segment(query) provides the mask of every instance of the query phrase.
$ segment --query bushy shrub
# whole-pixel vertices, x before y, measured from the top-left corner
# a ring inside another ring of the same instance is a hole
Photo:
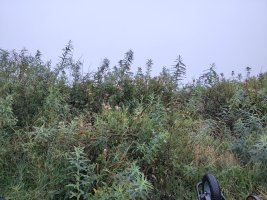
[[[134,56],[133,51],[129,50],[115,67],[111,68],[109,60],[105,58],[95,73],[81,74],[82,63],[73,58],[73,46],[70,41],[64,49],[58,63],[52,68],[51,63],[42,61],[39,50],[33,57],[27,50],[17,51],[0,51],[0,194],[12,199],[146,199],[196,199],[193,187],[207,171],[215,173],[227,197],[238,199],[251,192],[266,193],[266,155],[267,95],[266,91],[267,77],[265,72],[256,77],[251,77],[249,68],[247,78],[244,82],[239,74],[237,79],[234,74],[231,80],[216,72],[214,63],[198,80],[188,84],[183,84],[186,68],[179,55],[172,69],[163,68],[158,76],[151,76],[152,59],[147,60],[145,72],[140,67],[135,75],[131,72]]]

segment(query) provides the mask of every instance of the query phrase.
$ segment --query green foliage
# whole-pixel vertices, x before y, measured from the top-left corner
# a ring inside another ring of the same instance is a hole
[[[52,67],[50,62],[43,62],[39,50],[33,56],[25,49],[19,52],[0,50],[0,194],[10,199],[146,199],[196,199],[193,187],[207,171],[211,171],[217,176],[227,198],[239,199],[251,192],[267,193],[266,181],[267,143],[266,135],[267,125],[267,73],[262,73],[257,77],[251,76],[251,69],[247,68],[246,80],[242,82],[242,76],[232,72],[232,76],[229,80],[222,74],[218,75],[213,64],[198,80],[188,84],[182,83],[187,68],[179,55],[172,70],[164,67],[158,76],[151,76],[153,63],[151,59],[147,60],[145,71],[140,67],[134,75],[131,69],[134,58],[133,50],[129,50],[115,67],[110,68],[110,62],[106,57],[95,73],[82,74],[82,62],[73,58],[73,46],[70,41],[63,50],[59,63]]]
[[[180,84],[186,73],[186,65],[182,62],[182,58],[181,55],[179,55],[175,62],[175,64],[173,68],[174,68],[173,71],[172,79],[174,83],[176,86],[176,87]]]
[[[262,135],[256,142],[253,146],[250,151],[252,158],[252,160],[256,161],[260,161],[263,165],[266,165],[267,161],[267,137],[266,135]]]
[[[153,187],[150,182],[146,179],[144,175],[140,170],[138,166],[134,163],[133,164],[118,174],[113,175],[113,181],[111,186],[110,187],[104,186],[96,192],[96,195],[89,197],[92,199],[99,199],[104,200],[113,199],[111,200],[120,199],[146,199],[148,198],[150,193],[153,189]]]
[[[4,98],[0,98],[0,129],[3,129],[5,127],[11,127],[15,125],[17,120],[16,119],[13,113],[12,108],[13,100],[12,96],[8,95],[4,100]]]
[[[92,169],[94,169],[94,165],[89,165],[89,160],[87,159],[83,149],[84,148],[74,147],[74,151],[69,153],[71,154],[68,157],[69,162],[70,164],[69,168],[70,174],[69,172],[69,177],[72,183],[70,183],[65,186],[69,189],[67,189],[70,194],[69,198],[78,200],[85,196],[89,187],[91,182],[93,182],[94,178],[93,176]]]
[[[48,95],[44,100],[43,106],[41,107],[40,112],[39,118],[37,120],[37,124],[39,121],[46,124],[57,125],[60,121],[64,121],[67,117],[69,110],[69,106],[66,102],[66,98],[64,94],[61,94],[58,88],[53,88],[53,87],[48,89]]]
[[[216,71],[215,70],[215,63],[212,63],[210,68],[207,71],[206,69],[206,73],[202,74],[199,79],[198,81],[199,83],[204,85],[205,86],[210,87],[216,85],[219,81],[219,77]]]

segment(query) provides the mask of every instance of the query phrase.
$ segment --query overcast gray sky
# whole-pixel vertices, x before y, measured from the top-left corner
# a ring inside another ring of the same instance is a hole
[[[90,70],[95,70],[99,65],[104,57],[109,58],[113,66],[123,57],[125,52],[131,49],[135,52],[134,70],[138,67],[145,67],[146,60],[150,58],[154,60],[153,74],[158,74],[163,66],[171,67],[179,54],[183,56],[183,60],[187,67],[187,78],[197,77],[214,62],[218,72],[223,72],[229,77],[232,70],[239,72],[244,72],[247,66],[251,66],[254,74],[267,71],[267,0],[136,0],[132,1],[124,0],[31,0],[0,0],[0,49],[21,49],[25,46],[32,54],[38,49],[42,52],[44,59],[52,59],[54,65],[61,54],[61,50],[69,40],[73,41],[75,51],[74,55],[84,61],[84,72],[90,65]]]

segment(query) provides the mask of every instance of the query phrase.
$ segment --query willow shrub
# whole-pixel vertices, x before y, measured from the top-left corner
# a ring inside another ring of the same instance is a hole
[[[183,87],[181,81],[186,69],[180,58],[175,69],[169,70],[164,67],[159,76],[151,77],[152,60],[148,60],[145,74],[140,68],[135,76],[131,71],[134,55],[132,51],[128,51],[115,67],[110,68],[109,61],[105,59],[96,73],[90,73],[85,75],[81,73],[82,63],[74,60],[72,43],[68,43],[64,49],[59,63],[52,69],[51,63],[42,61],[40,51],[32,56],[25,50],[18,52],[0,50],[0,195],[12,199],[141,199],[195,199],[194,185],[202,178],[203,174],[209,171],[216,175],[228,199],[241,199],[251,192],[263,194],[267,192],[266,182],[266,99],[266,73],[256,77],[247,77],[247,81],[220,79],[214,65],[196,81]]]

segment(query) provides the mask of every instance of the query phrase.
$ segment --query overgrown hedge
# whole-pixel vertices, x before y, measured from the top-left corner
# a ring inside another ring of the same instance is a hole
[[[135,74],[130,70],[134,57],[133,51],[128,51],[115,67],[111,68],[107,57],[95,73],[81,74],[82,62],[73,60],[73,47],[69,42],[64,49],[59,63],[52,67],[50,62],[44,62],[39,51],[33,56],[25,49],[19,52],[0,50],[0,194],[8,199],[28,200],[33,199],[196,199],[194,186],[207,171],[213,172],[217,177],[227,199],[241,199],[252,192],[259,194],[266,198],[267,160],[267,72],[250,78],[250,68],[247,68],[247,74],[244,79],[240,75],[226,79],[223,74],[216,73],[214,64],[199,78],[188,84],[183,84],[186,68],[179,55],[171,69],[163,68],[159,76],[151,77],[152,60],[147,61],[144,73],[140,67]]]

